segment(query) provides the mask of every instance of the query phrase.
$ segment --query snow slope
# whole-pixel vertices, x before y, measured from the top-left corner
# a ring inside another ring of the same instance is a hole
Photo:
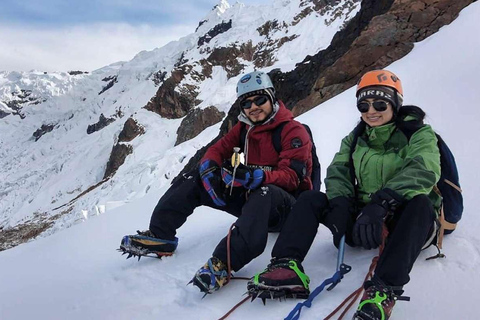
[[[218,319],[242,299],[246,288],[245,281],[233,282],[218,292],[203,299],[196,288],[186,285],[196,271],[206,260],[217,243],[226,233],[234,218],[224,213],[207,208],[198,208],[178,233],[180,240],[178,251],[174,256],[161,260],[144,258],[139,262],[133,259],[126,260],[115,251],[122,236],[147,227],[151,212],[161,194],[165,191],[165,187],[157,193],[151,192],[120,207],[49,237],[40,239],[0,253],[0,319]],[[480,266],[480,219],[474,210],[480,206],[477,160],[480,156],[478,140],[480,133],[478,102],[480,98],[476,77],[480,72],[480,37],[470,37],[471,30],[479,30],[480,3],[476,2],[462,11],[459,18],[426,40],[417,44],[412,52],[388,68],[400,76],[404,85],[405,104],[418,104],[427,112],[429,121],[444,138],[454,152],[460,171],[465,200],[465,215],[456,232],[445,239],[444,248],[447,259],[428,261],[423,260],[436,252],[432,248],[421,254],[411,275],[412,281],[406,288],[406,294],[411,297],[411,302],[399,302],[391,319],[478,319],[476,304],[480,278],[477,271]],[[352,129],[359,115],[355,108],[354,90],[351,89],[301,116],[300,120],[312,126],[321,162],[324,170],[339,147],[340,139]],[[347,248],[345,261],[354,268],[332,292],[324,292],[314,302],[312,308],[303,311],[301,319],[321,319],[337,306],[344,298],[360,285],[375,252]],[[334,273],[336,260],[336,252],[327,229],[321,226],[316,240],[304,263],[314,288]],[[242,305],[229,319],[283,319],[298,301],[268,301],[266,307],[259,301]],[[237,276],[251,276],[265,267],[276,235],[271,235],[265,252],[239,272]],[[180,151],[208,141],[216,132],[218,125],[207,130],[195,139],[180,146]]]
[[[86,74],[71,76],[67,74],[19,73],[0,73],[0,102],[0,113],[11,113],[7,105],[13,98],[12,91],[21,92],[21,88],[32,89],[32,96],[46,96],[47,102],[24,105],[21,112],[25,119],[10,115],[0,120],[0,227],[9,228],[28,221],[33,217],[48,217],[70,211],[55,221],[55,225],[41,235],[46,236],[92,217],[124,202],[142,198],[149,192],[155,192],[171,182],[192,155],[207,142],[215,137],[218,130],[206,132],[203,139],[174,148],[176,133],[182,119],[167,120],[143,108],[159,89],[154,83],[155,75],[165,72],[167,79],[175,67],[187,64],[199,72],[203,71],[199,61],[207,59],[214,49],[246,45],[250,40],[254,45],[264,42],[272,51],[273,58],[278,59],[267,71],[274,68],[291,69],[307,55],[315,53],[329,45],[332,38],[345,22],[354,16],[360,8],[359,0],[349,0],[350,6],[344,7],[343,3],[331,6],[323,15],[313,11],[300,20],[296,18],[309,2],[298,0],[274,0],[271,5],[251,6],[237,2],[231,6],[226,0],[222,0],[207,16],[194,33],[154,50],[140,52],[129,62],[118,62]],[[182,82],[182,86],[198,86],[200,103],[197,108],[212,106],[227,113],[235,97],[235,87],[240,75],[229,78],[224,68],[216,64],[212,69],[212,76],[201,81],[188,74]],[[128,117],[133,117],[146,128],[146,133],[132,141],[133,152],[112,179],[70,204],[71,200],[102,180],[110,153]],[[220,23],[232,20],[232,28],[212,38],[210,42],[198,46],[198,40]],[[115,121],[100,131],[87,135],[87,127],[97,122],[101,114],[108,118],[115,117]],[[44,124],[55,128],[37,141],[31,135]],[[257,30],[268,22],[277,21],[279,28],[273,28],[264,36]],[[240,60],[246,73],[254,69],[254,62]],[[294,35],[299,36],[287,43],[281,39]],[[116,117],[122,111],[124,118]],[[37,85],[33,89],[26,85]],[[279,41],[284,44],[277,48]]]

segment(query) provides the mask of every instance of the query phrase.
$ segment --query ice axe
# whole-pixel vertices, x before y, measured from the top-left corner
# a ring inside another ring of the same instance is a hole
[[[234,147],[233,150],[234,152],[231,159],[231,163],[233,168],[233,172],[232,179],[231,183],[230,196],[232,195],[234,180],[235,180],[236,170],[241,162],[240,160],[240,156],[239,151],[240,153],[240,148],[238,147]]]

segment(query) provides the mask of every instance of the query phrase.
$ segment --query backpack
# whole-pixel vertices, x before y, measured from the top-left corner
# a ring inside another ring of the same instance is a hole
[[[440,235],[452,233],[455,229],[462,216],[463,210],[463,200],[462,191],[460,187],[458,171],[454,156],[444,140],[436,132],[437,143],[440,153],[441,175],[434,189],[442,198],[442,206],[440,214],[440,226],[443,231]],[[365,127],[361,122],[354,130],[354,136],[350,151],[350,174],[355,180],[353,168],[353,154],[359,136],[363,133]],[[414,126],[397,127],[409,141],[412,135],[424,125],[423,121]]]
[[[309,135],[312,143],[312,151],[311,149],[312,157],[312,168],[311,179],[313,186],[313,190],[319,191],[321,186],[321,168],[319,160],[316,152],[316,148],[311,130],[308,125],[302,124],[305,128]],[[276,152],[279,154],[282,150],[281,135],[283,128],[288,122],[283,122],[274,129],[272,135],[272,143]],[[245,145],[245,141],[247,132],[246,125],[242,122],[242,127],[240,133],[240,145],[243,147]]]

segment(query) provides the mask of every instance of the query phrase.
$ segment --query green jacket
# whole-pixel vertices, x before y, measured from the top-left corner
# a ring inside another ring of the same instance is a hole
[[[424,126],[414,133],[408,141],[406,136],[398,129],[393,122],[379,127],[367,127],[364,133],[358,138],[353,157],[355,172],[358,183],[358,204],[361,208],[370,201],[370,194],[387,187],[393,190],[408,200],[420,194],[427,194],[437,210],[441,203],[441,198],[432,190],[440,177],[440,156],[435,133],[429,125]],[[350,176],[349,162],[350,148],[354,136],[353,131],[342,140],[340,149],[327,169],[327,176],[325,180],[327,196],[330,200],[339,196],[354,198],[354,189]]]

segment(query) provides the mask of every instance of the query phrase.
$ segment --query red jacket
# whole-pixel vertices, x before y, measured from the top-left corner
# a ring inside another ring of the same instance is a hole
[[[302,190],[311,190],[313,186],[311,181],[312,163],[311,149],[312,145],[310,137],[303,125],[297,121],[293,119],[293,115],[280,100],[276,113],[271,119],[260,125],[252,125],[246,117],[242,113],[239,117],[239,122],[223,137],[208,149],[202,160],[207,159],[214,160],[217,164],[221,165],[224,160],[231,158],[234,147],[240,147],[240,138],[242,126],[246,126],[247,132],[243,149],[245,153],[245,164],[251,166],[271,167],[272,171],[265,171],[265,179],[263,184],[272,184],[281,187],[287,191],[292,192],[298,189]],[[273,146],[272,137],[272,133],[275,127],[284,122],[288,122],[283,128],[281,134],[282,149],[279,155]],[[305,165],[307,170],[301,183],[299,176],[294,169],[298,163]]]

